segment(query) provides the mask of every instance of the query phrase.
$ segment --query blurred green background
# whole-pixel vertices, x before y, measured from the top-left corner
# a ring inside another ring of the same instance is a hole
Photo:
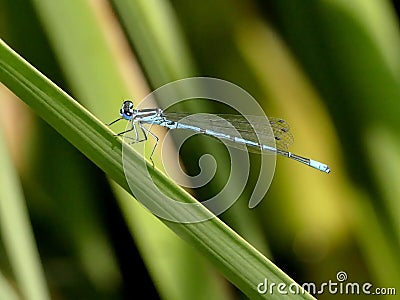
[[[298,283],[335,281],[338,271],[346,271],[349,282],[370,282],[376,287],[394,287],[400,292],[400,82],[400,41],[398,15],[394,3],[384,0],[321,1],[281,0],[268,1],[246,0],[185,1],[181,0],[75,0],[0,0],[0,37],[43,73],[106,123],[117,118],[122,99],[133,99],[137,104],[149,92],[171,81],[192,76],[210,76],[228,80],[242,87],[257,99],[267,115],[285,118],[296,139],[291,151],[329,164],[333,172],[327,175],[279,157],[274,180],[262,203],[251,211],[247,207],[247,200],[256,179],[256,171],[239,201],[221,217],[224,221]],[[148,299],[245,299],[244,295],[221,276],[209,261],[173,233],[112,182],[89,161],[0,84],[1,147],[0,218],[0,294],[7,299],[130,299],[143,295]],[[196,174],[198,157],[216,145],[205,141],[201,147],[190,144],[181,156],[189,174]],[[38,250],[26,247],[30,261],[18,261],[12,236],[34,238]],[[192,193],[199,199],[204,199],[218,191],[226,175],[222,169],[219,179]],[[17,266],[21,264],[44,275],[42,281],[36,274],[31,287],[19,283],[24,274]],[[201,103],[184,108],[195,111],[218,109],[210,103]],[[344,295],[324,293],[318,299],[350,298]],[[13,215],[14,203],[19,203],[21,215]],[[379,295],[370,299],[393,299],[397,297]]]

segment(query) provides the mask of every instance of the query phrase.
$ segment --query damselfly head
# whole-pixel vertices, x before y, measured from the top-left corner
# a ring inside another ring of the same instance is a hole
[[[124,119],[129,120],[132,118],[134,111],[133,106],[134,108],[134,106],[132,102],[133,101],[128,100],[124,101],[120,110],[120,114]]]

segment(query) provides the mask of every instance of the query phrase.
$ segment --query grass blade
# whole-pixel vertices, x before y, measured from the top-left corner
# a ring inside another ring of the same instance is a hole
[[[8,282],[6,278],[4,278],[3,274],[0,273],[0,299],[17,300],[19,299],[16,292],[12,287],[10,283]]]
[[[130,192],[125,178],[121,161],[121,140],[117,139],[112,135],[110,130],[106,127],[80,105],[25,61],[1,41],[0,46],[0,80],[12,91],[25,102],[41,117],[127,191]],[[265,278],[274,283],[295,284],[290,278],[228,227],[216,218],[204,222],[193,224],[184,224],[162,221],[177,234],[203,253],[222,273],[229,280],[252,299],[314,299],[309,294],[300,295],[259,294],[256,288],[258,283]],[[146,186],[143,181],[145,170],[138,155],[132,149],[130,165],[135,171],[136,184],[148,201],[152,201],[173,216],[188,214],[186,210],[173,211],[156,196],[156,192]],[[151,171],[154,181],[161,191],[173,197],[179,201],[190,203],[197,201],[162,174],[156,171]],[[202,208],[199,213],[206,217],[210,216],[210,212]]]
[[[43,270],[41,266],[39,254],[37,250],[23,194],[17,178],[17,175],[9,157],[0,131],[0,181],[2,185],[0,192],[0,225],[1,235],[4,240],[4,245],[11,265],[21,292],[25,299],[50,299],[46,284]],[[10,294],[11,290],[5,288],[5,281],[0,277],[0,290],[4,293]],[[7,296],[6,299],[12,299]]]

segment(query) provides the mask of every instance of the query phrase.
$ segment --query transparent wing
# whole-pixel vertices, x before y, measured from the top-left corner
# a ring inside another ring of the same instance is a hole
[[[288,124],[284,120],[276,118],[268,118],[268,121],[265,117],[248,115],[248,116],[224,114],[205,114],[201,113],[197,114],[179,113],[169,113],[163,113],[168,120],[195,127],[204,130],[209,130],[225,134],[231,136],[232,138],[225,141],[236,148],[240,146],[232,139],[235,137],[239,137],[252,142],[258,143],[282,150],[286,151],[289,145],[293,143],[293,138]],[[259,147],[247,147],[250,151],[259,153],[260,151]]]
[[[270,117],[268,119],[272,128],[276,141],[277,146],[278,148],[283,150],[287,150],[290,145],[293,144],[294,140],[292,133],[290,132],[290,128],[288,123],[284,120],[279,118],[274,118]]]

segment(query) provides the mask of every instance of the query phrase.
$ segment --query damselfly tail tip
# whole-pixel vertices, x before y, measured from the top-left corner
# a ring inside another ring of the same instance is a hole
[[[328,165],[318,162],[319,161],[310,160],[310,166],[323,172],[328,173],[326,174],[330,173],[331,170],[330,169],[328,166]]]

